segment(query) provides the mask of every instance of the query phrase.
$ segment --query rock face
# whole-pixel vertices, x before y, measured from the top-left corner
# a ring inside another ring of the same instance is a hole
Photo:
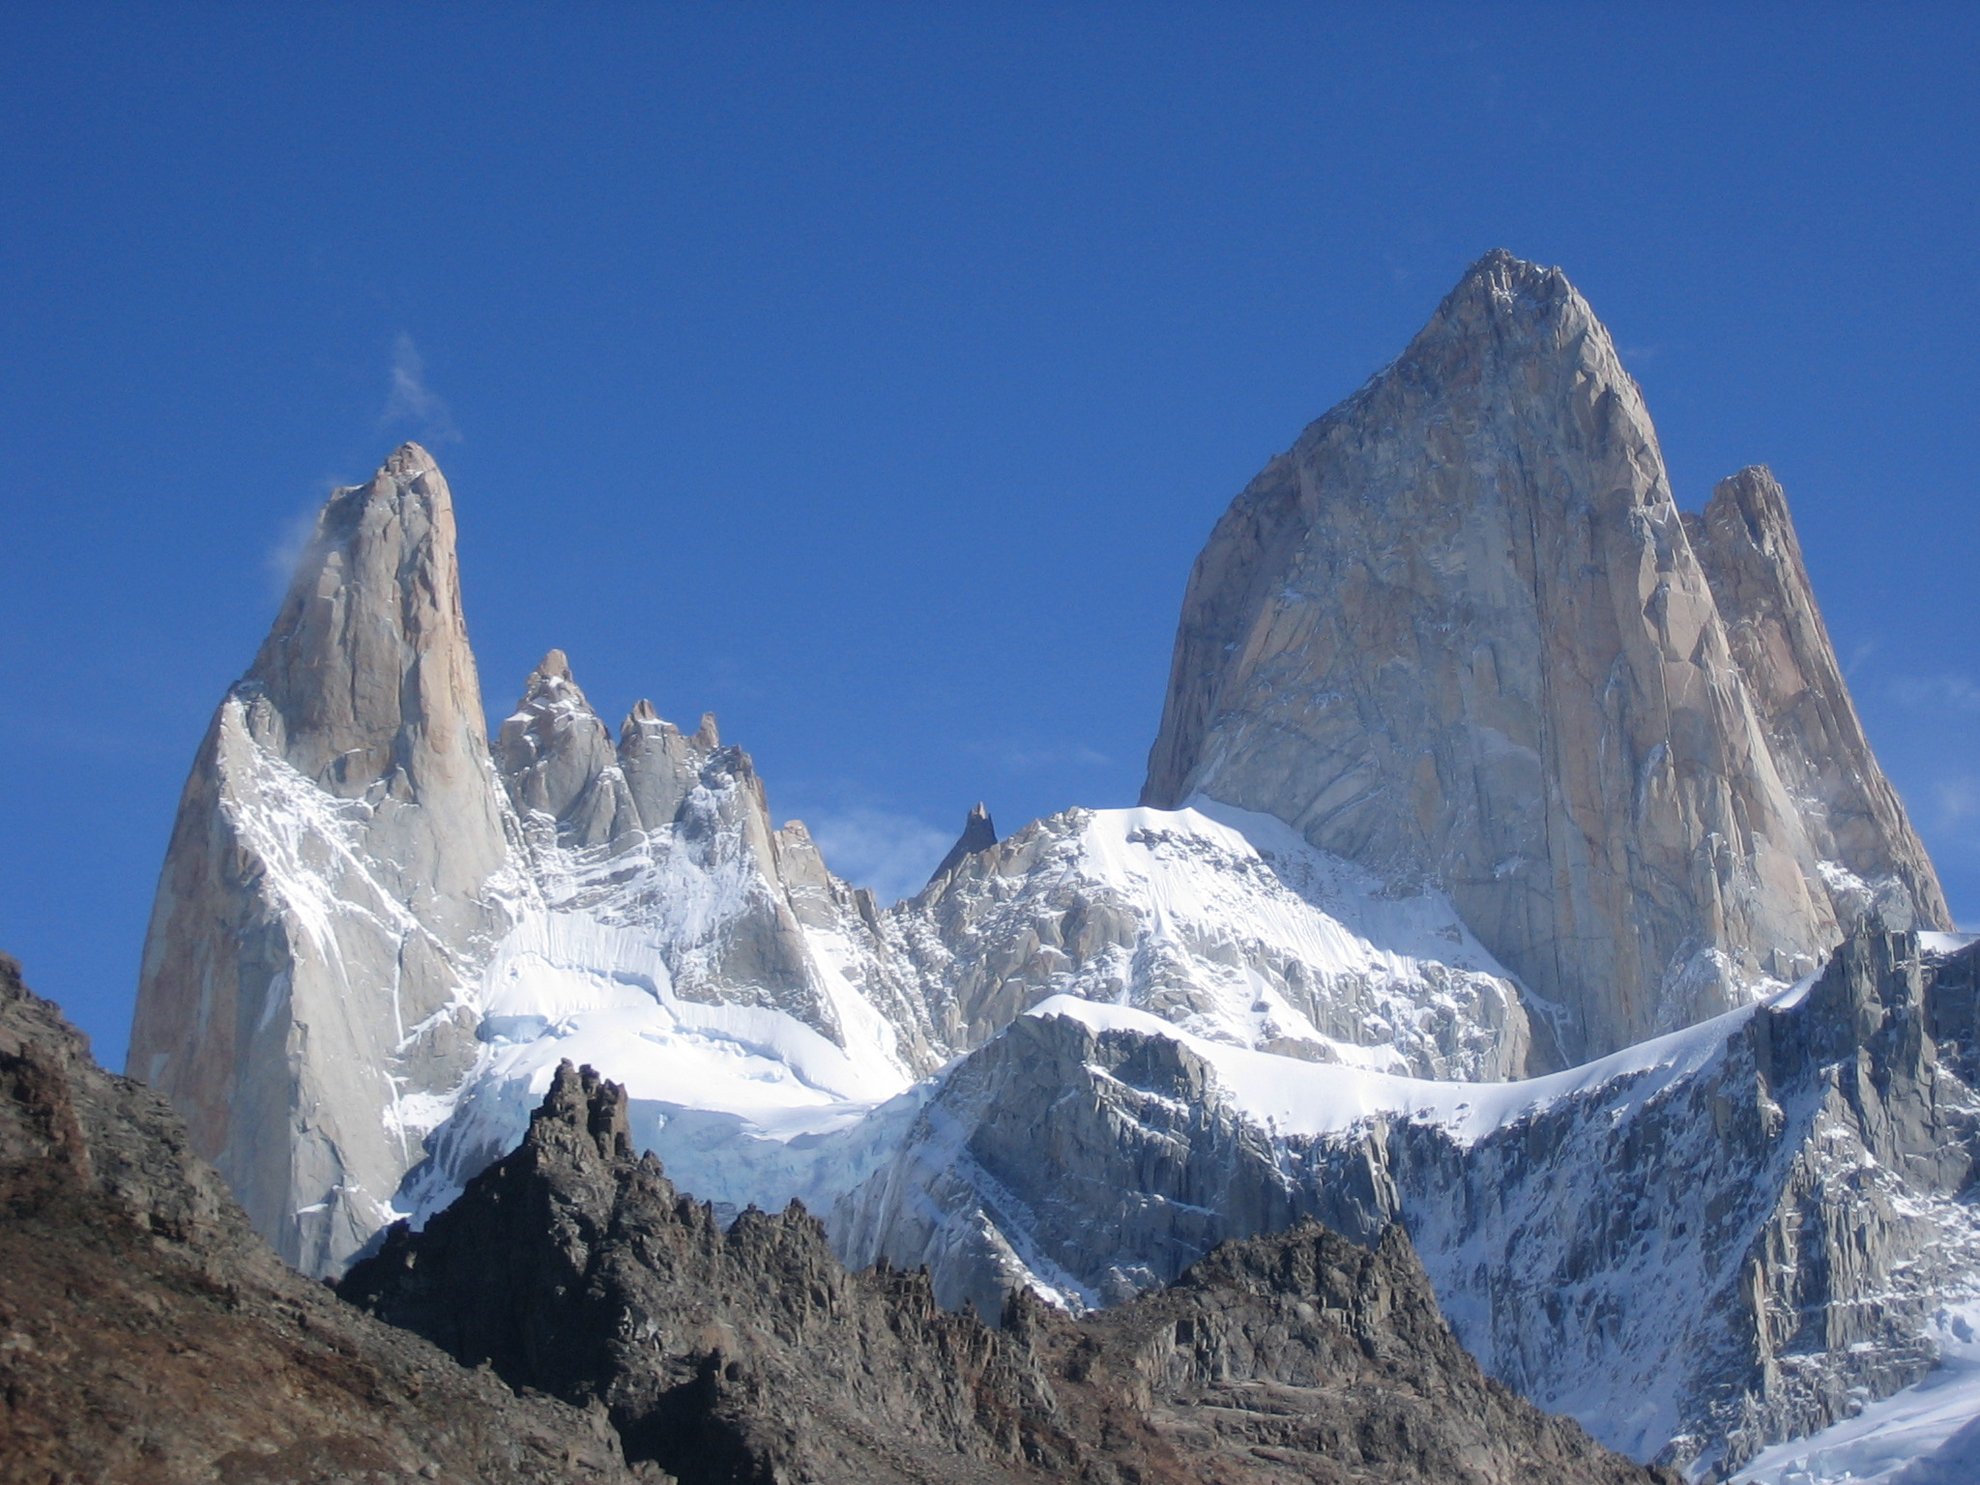
[[[1223,1241],[1313,1218],[1369,1242],[1398,1219],[1408,1227],[1457,1335],[1494,1376],[1637,1458],[1661,1455],[1708,1470],[1738,1463],[1767,1442],[1812,1431],[1919,1378],[1934,1362],[1930,1323],[1944,1304],[1980,1293],[1980,1226],[1967,1196],[1980,1156],[1978,947],[1947,957],[1922,953],[1916,936],[1861,930],[1807,987],[1580,1069],[1497,1088],[1379,1078],[1317,1064],[1292,1078],[1281,1060],[1191,1037],[1144,1013],[1068,999],[1053,1002],[950,1070],[891,1158],[833,1214],[850,1260],[929,1265],[938,1297],[987,1309],[1012,1282],[1027,1282],[1074,1304],[1111,1302],[1174,1278]]]
[[[652,1075],[697,1114],[760,1109],[766,1083],[780,1082],[813,1104],[879,1103],[936,1065],[924,1008],[888,965],[876,901],[830,875],[802,825],[773,826],[763,785],[745,751],[721,744],[712,715],[686,734],[639,701],[613,740],[557,650],[544,656],[491,748],[461,607],[450,491],[428,454],[409,443],[366,485],[334,493],[255,664],[223,701],[191,770],[161,878],[147,941],[127,1067],[169,1096],[264,1236],[306,1273],[333,1274],[398,1211],[429,1209],[516,1139],[557,1058],[535,1042],[553,1025],[589,1014],[596,1035],[629,1046],[667,1046]]]
[[[953,872],[969,857],[996,845],[998,837],[986,805],[979,801],[971,810],[966,818],[964,830],[930,878],[931,885]]]
[[[1762,558],[1790,646],[1800,646],[1815,699],[1792,721],[1817,768],[1818,713],[1833,717],[1850,752],[1820,822],[1805,820],[1772,749],[1770,706],[1757,699],[1674,503],[1650,419],[1605,330],[1563,275],[1494,252],[1474,267],[1401,357],[1270,464],[1221,519],[1190,577],[1160,734],[1152,750],[1143,802],[1168,808],[1198,795],[1278,816],[1318,845],[1401,883],[1439,885],[1489,950],[1559,1013],[1560,1043],[1569,1060],[1601,1054],[1744,1002],[1756,986],[1803,974],[1839,935],[1821,852],[1841,827],[1861,861],[1891,864],[1924,926],[1943,926],[1942,897],[1859,733],[1840,730],[1848,705],[1797,560]]]
[[[466,1004],[488,948],[514,916],[513,827],[490,767],[480,693],[462,616],[449,488],[425,450],[408,443],[366,485],[337,491],[326,504],[271,632],[245,677],[223,699],[186,784],[148,931],[127,1066],[182,1110],[198,1152],[219,1168],[257,1226],[289,1261],[311,1271],[335,1266],[378,1225],[427,1128],[423,1108],[454,1085],[473,1059],[473,1015]]]
[[[615,1436],[601,1413],[516,1394],[488,1374],[465,1371],[429,1343],[373,1320],[287,1268],[250,1229],[214,1171],[192,1153],[183,1123],[153,1090],[103,1073],[54,1007],[23,989],[15,962],[0,956],[0,1476],[10,1481],[88,1481],[103,1485],[192,1485],[196,1482],[317,1485],[427,1478],[523,1485],[630,1482]]]
[[[1392,1225],[1369,1247],[1358,1246],[1312,1222],[1283,1233],[1224,1245],[1157,1294],[1056,1329],[1061,1368],[1106,1400],[1107,1413],[1124,1413],[1114,1396],[1146,1409],[1152,1442],[1177,1457],[1177,1480],[1306,1481],[1603,1480],[1673,1478],[1593,1453],[1579,1427],[1535,1413],[1481,1374],[1440,1317],[1434,1295],[1401,1227]]]
[[[864,930],[878,907],[829,877],[803,827],[774,828],[763,783],[746,752],[722,745],[712,714],[690,735],[658,717],[650,702],[638,701],[621,726],[617,747],[572,676],[563,651],[552,650],[531,675],[515,712],[502,723],[496,749],[498,767],[530,847],[530,869],[547,913],[586,916],[656,934],[672,991],[688,1000],[765,1008],[787,1016],[842,1046],[848,1033],[807,928]],[[890,1007],[912,1034],[913,1008],[903,1002]],[[903,1056],[910,1066],[927,1060],[921,1048],[908,1047]]]
[[[341,1292],[386,1318],[429,1335],[458,1358],[575,1404],[602,1400],[632,1459],[660,1463],[689,1485],[720,1481],[899,1482],[1093,1480],[1629,1481],[1655,1478],[1486,1380],[1444,1327],[1425,1278],[1399,1229],[1366,1250],[1313,1227],[1219,1251],[1172,1290],[1080,1325],[1020,1296],[1000,1332],[936,1306],[925,1275],[845,1272],[803,1210],[745,1213],[724,1233],[708,1208],[678,1195],[651,1156],[635,1157],[624,1090],[563,1063],[520,1148],[475,1178],[460,1201],[417,1234],[401,1225],[342,1281]]]
[[[1709,581],[1739,666],[1762,721],[1781,780],[1798,803],[1840,917],[1857,922],[1872,910],[1890,928],[1945,928],[1951,919],[1934,869],[1901,804],[1870,750],[1815,602],[1783,491],[1768,469],[1750,468],[1721,482],[1702,516],[1685,516],[1686,531]]]

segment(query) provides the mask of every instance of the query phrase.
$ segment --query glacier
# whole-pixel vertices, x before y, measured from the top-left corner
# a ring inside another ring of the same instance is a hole
[[[753,760],[705,715],[690,731],[640,699],[612,729],[551,649],[491,730],[461,606],[451,493],[428,452],[406,444],[364,485],[333,493],[255,662],[223,699],[187,781],[148,932],[129,1067],[167,1093],[261,1231],[299,1268],[334,1275],[395,1220],[426,1221],[517,1139],[565,1058],[626,1084],[632,1132],[683,1188],[727,1213],[804,1201],[848,1262],[925,1266],[941,1302],[994,1314],[1020,1285],[1072,1309],[1113,1304],[1169,1280],[1221,1242],[1314,1219],[1364,1240],[1403,1222],[1456,1332],[1491,1374],[1624,1451],[1705,1477],[1783,1481],[1958,1466],[1980,1260],[1980,953],[1955,934],[1932,868],[1855,717],[1776,481],[1756,467],[1722,481],[1702,516],[1678,513],[1642,398],[1592,311],[1560,273],[1493,252],[1474,266],[1399,360],[1301,435],[1228,509],[1192,572],[1141,807],[1062,809],[999,839],[981,808],[925,889],[891,905],[834,874],[801,822],[777,823]]]

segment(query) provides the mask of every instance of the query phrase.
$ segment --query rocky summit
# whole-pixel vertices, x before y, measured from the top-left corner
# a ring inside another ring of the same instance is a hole
[[[464,1009],[476,959],[512,919],[514,831],[492,785],[481,694],[461,608],[450,489],[428,454],[408,443],[364,486],[338,491],[325,506],[271,630],[249,670],[221,702],[185,786],[147,937],[127,1066],[181,1109],[200,1154],[217,1165],[255,1223],[288,1261],[309,1270],[340,1262],[377,1226],[422,1129],[417,1109],[455,1086],[475,1055],[474,1023]]]
[[[1218,523],[1190,578],[1143,802],[1171,808],[1201,796],[1284,819],[1315,845],[1365,864],[1398,884],[1432,883],[1448,893],[1467,925],[1544,1006],[1568,1061],[1601,1055],[1749,1001],[1758,987],[1807,974],[1868,897],[1902,905],[1907,924],[1950,927],[1933,871],[1860,732],[1798,556],[1777,485],[1742,475],[1700,523],[1680,517],[1649,415],[1606,330],[1562,273],[1496,252],[1474,266],[1403,355],[1269,464]],[[1797,785],[1821,781],[1806,805]]]
[[[689,729],[640,699],[614,728],[585,695],[571,654],[548,649],[490,729],[466,635],[446,481],[416,445],[329,501],[266,642],[222,703],[186,786],[148,937],[129,1070],[160,1088],[283,1258],[353,1294],[516,1383],[607,1410],[636,1461],[691,1475],[703,1450],[745,1478],[912,1478],[933,1457],[957,1479],[1045,1470],[1144,1480],[1246,1467],[1507,1479],[1569,1458],[1451,1367],[1450,1334],[1500,1383],[1634,1457],[1724,1476],[1773,1446],[1933,1392],[1980,1323],[1980,1245],[1967,1188],[1976,1148],[1972,955],[1852,706],[1778,483],[1754,466],[1681,513],[1643,400],[1590,306],[1559,271],[1492,252],[1471,268],[1400,357],[1273,459],[1218,522],[1190,577],[1141,804],[1067,808],[1000,835],[982,803],[920,893],[890,906],[833,873],[802,822],[778,822],[754,761],[705,714]],[[1309,1355],[1383,1405],[1375,1434],[1323,1397]],[[1389,1300],[1329,1289],[1352,1269]]]

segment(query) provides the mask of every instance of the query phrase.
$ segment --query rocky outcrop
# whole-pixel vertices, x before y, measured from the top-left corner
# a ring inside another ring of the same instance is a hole
[[[1001,1332],[936,1305],[925,1274],[844,1271],[804,1211],[746,1212],[724,1232],[708,1208],[678,1194],[651,1156],[635,1157],[624,1090],[563,1064],[520,1149],[477,1177],[459,1202],[416,1234],[403,1225],[344,1279],[340,1291],[384,1317],[427,1334],[461,1360],[574,1403],[602,1400],[633,1459],[657,1462],[687,1482],[802,1480],[818,1482],[1336,1480],[1627,1481],[1653,1478],[1485,1379],[1441,1323],[1430,1288],[1399,1229],[1365,1250],[1311,1227],[1218,1252],[1171,1291],[1080,1324],[1018,1297]]]
[[[354,1485],[382,1480],[475,1480],[495,1485],[610,1484],[661,1475],[629,1473],[603,1413],[516,1394],[490,1374],[466,1371],[426,1341],[373,1320],[284,1266],[252,1231],[215,1172],[194,1154],[184,1124],[156,1092],[102,1072],[53,1006],[24,990],[14,961],[0,956],[0,1476],[10,1481],[89,1481],[96,1485],[250,1485]]]
[[[1709,583],[1740,669],[1764,726],[1781,780],[1799,806],[1839,914],[1848,923],[1872,916],[1892,928],[1947,929],[1952,921],[1934,868],[1864,734],[1814,597],[1784,493],[1768,469],[1751,467],[1721,482],[1703,515],[1685,517],[1686,530]]]
[[[197,1151],[219,1168],[256,1225],[291,1263],[317,1271],[337,1266],[377,1225],[429,1126],[426,1106],[458,1081],[474,1058],[472,992],[489,946],[513,921],[513,827],[490,767],[480,693],[461,610],[450,491],[427,453],[408,443],[365,485],[337,491],[326,504],[273,627],[250,669],[225,697],[195,760],[179,809],[147,934],[128,1068],[169,1096],[185,1117]]]
[[[1283,1233],[1225,1244],[1161,1292],[1058,1329],[1068,1370],[1086,1380],[1086,1392],[1144,1409],[1152,1438],[1184,1461],[1209,1456],[1246,1481],[1372,1480],[1647,1480],[1661,1475],[1591,1451],[1579,1426],[1540,1414],[1483,1375],[1444,1323],[1428,1280],[1401,1226],[1393,1225],[1364,1247],[1309,1221]],[[1184,1472],[1182,1479],[1220,1478]]]
[[[806,1189],[802,1155],[786,1159],[785,1146],[897,1094],[938,1063],[921,998],[897,970],[874,896],[833,876],[801,822],[773,826],[765,787],[746,751],[722,742],[712,715],[687,734],[640,700],[612,739],[557,650],[540,662],[496,739],[496,764],[518,820],[530,893],[512,928],[492,947],[474,997],[480,1047],[397,1195],[398,1209],[423,1217],[449,1202],[469,1177],[516,1144],[558,1061],[571,1052],[605,1062],[634,1089],[642,1142],[675,1158],[726,1211]]]
[[[1028,1283],[1075,1305],[1110,1302],[1174,1278],[1221,1242],[1313,1217],[1365,1242],[1404,1222],[1458,1336],[1492,1375],[1636,1457],[1665,1456],[1705,1471],[1737,1464],[1766,1442],[1808,1433],[1918,1379],[1933,1364],[1932,1319],[1951,1300],[1980,1292],[1980,1227],[1968,1199],[1980,1152],[1980,1101],[1974,1085],[1980,947],[1947,957],[1922,953],[1916,936],[1861,930],[1805,989],[1573,1071],[1497,1088],[1408,1081],[1315,1065],[1292,1077],[1284,1062],[1213,1044],[1111,1006],[1032,1017],[950,1070],[891,1160],[842,1203],[833,1221],[851,1258],[929,1265],[938,1295],[988,1309],[1011,1283]]]
[[[997,845],[998,837],[986,805],[980,801],[968,813],[963,831],[930,878],[931,885],[953,872],[969,857]]]
[[[497,764],[531,844],[532,868],[550,912],[610,905],[608,915],[619,922],[675,921],[665,943],[672,990],[692,1000],[771,1006],[836,1040],[843,1034],[782,879],[779,844],[761,779],[743,750],[721,745],[713,716],[704,716],[696,734],[684,734],[643,700],[624,721],[618,747],[574,680],[562,650],[552,650],[528,679],[524,695],[498,735]],[[688,892],[690,873],[704,890]]]
[[[1280,817],[1318,844],[1403,884],[1439,885],[1489,950],[1559,1012],[1560,1043],[1570,1060],[1604,1053],[1743,1002],[1759,986],[1803,974],[1839,936],[1820,846],[1773,754],[1768,725],[1675,507],[1650,418],[1606,331],[1563,275],[1495,252],[1477,263],[1402,355],[1268,466],[1223,517],[1192,572],[1143,802],[1172,807],[1197,794]],[[1865,858],[1909,859],[1906,840],[1864,845]],[[1873,811],[1859,819],[1867,838],[1902,818]],[[1814,617],[1799,573],[1795,615]],[[1875,776],[1866,748],[1844,765]],[[1820,638],[1797,618],[1796,638]]]
[[[602,1400],[634,1457],[656,1461],[686,1479],[940,1480],[970,1465],[1013,1465],[1023,1456],[1015,1421],[1027,1412],[1043,1420],[1038,1381],[1018,1354],[975,1321],[939,1310],[924,1282],[896,1274],[849,1276],[832,1256],[819,1226],[795,1207],[775,1217],[751,1210],[724,1233],[710,1208],[677,1194],[652,1156],[634,1156],[624,1090],[562,1064],[519,1149],[474,1179],[461,1199],[416,1234],[395,1226],[379,1253],[347,1274],[340,1290],[386,1319],[422,1332],[469,1365],[487,1362],[511,1382],[575,1401]]]
[[[600,846],[641,825],[640,813],[609,734],[573,678],[564,651],[553,648],[530,675],[516,710],[501,724],[494,747],[495,762],[518,812],[525,820],[548,820],[553,838],[582,846]]]

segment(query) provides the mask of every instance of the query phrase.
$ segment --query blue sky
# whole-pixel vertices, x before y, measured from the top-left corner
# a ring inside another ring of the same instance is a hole
[[[402,437],[429,441],[457,492],[469,625],[497,717],[543,650],[559,645],[609,721],[642,695],[686,722],[708,708],[757,758],[777,812],[810,820],[842,873],[896,885],[931,867],[980,796],[1005,830],[1057,807],[1131,802],[1155,727],[1186,569],[1223,506],[1262,463],[1398,351],[1470,260],[1494,245],[1564,267],[1612,328],[1652,408],[1682,504],[1743,463],[1770,462],[1787,486],[1820,597],[1874,742],[1934,851],[1961,919],[1980,920],[1980,498],[1974,453],[1976,385],[1976,7],[1231,6],[161,7],[14,4],[0,28],[0,460],[11,766],[0,809],[0,944],[120,1062],[148,903],[185,771],[213,707],[273,617],[282,555],[330,485],[362,479]]]

